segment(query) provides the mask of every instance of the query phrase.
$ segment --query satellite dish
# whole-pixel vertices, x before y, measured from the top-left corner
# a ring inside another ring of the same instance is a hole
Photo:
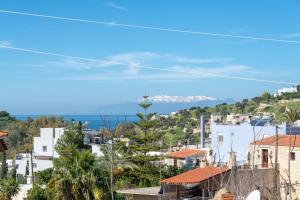
[[[247,200],[260,200],[261,199],[261,195],[259,191],[257,190],[255,190],[251,192],[246,199]]]

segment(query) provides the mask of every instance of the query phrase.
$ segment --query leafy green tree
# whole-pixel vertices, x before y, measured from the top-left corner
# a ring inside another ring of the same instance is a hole
[[[135,125],[131,135],[129,135],[130,143],[127,149],[128,156],[129,161],[133,162],[138,168],[133,171],[131,170],[125,170],[121,177],[117,177],[116,182],[121,185],[122,182],[131,185],[135,185],[135,187],[142,187],[153,186],[158,185],[161,177],[161,171],[159,165],[160,156],[151,156],[146,153],[153,151],[158,151],[160,148],[159,142],[162,140],[164,131],[158,131],[157,127],[159,126],[158,122],[155,118],[155,113],[148,113],[148,109],[150,108],[151,104],[148,100],[148,96],[144,96],[144,100],[138,105],[145,111],[142,113],[137,113],[137,117],[139,118],[139,122],[134,123]]]
[[[44,189],[40,186],[38,185],[34,185],[32,189],[28,191],[26,200],[51,200],[51,199],[47,193],[46,189]]]
[[[53,175],[53,168],[49,168],[42,171],[39,171],[35,173],[35,182],[40,185],[47,185],[50,180],[52,179]]]
[[[115,178],[118,177],[122,176],[124,174],[125,170],[131,170],[138,169],[137,165],[130,161],[129,156],[124,150],[125,149],[125,145],[121,142],[115,141],[113,135],[115,135],[111,133],[111,141],[101,146],[101,150],[103,151],[104,155],[104,157],[100,159],[100,164],[102,169],[103,169],[109,174],[110,182],[111,199],[114,200],[115,198]]]

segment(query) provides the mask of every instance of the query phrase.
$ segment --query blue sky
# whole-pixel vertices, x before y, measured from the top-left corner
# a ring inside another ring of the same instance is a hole
[[[219,76],[241,77],[298,83],[300,70],[300,44],[293,43],[206,36],[194,34],[130,28],[89,23],[83,23],[10,14],[0,12],[0,44],[9,46],[94,59],[94,62],[11,50],[0,47],[0,71],[1,77],[0,110],[7,110],[15,114],[49,113],[47,114],[97,113],[96,106],[135,101],[143,94],[146,87],[149,95],[203,95],[218,98],[227,98],[242,99],[259,95],[266,90],[272,92],[287,85],[223,78]],[[0,0],[0,9],[14,11],[118,23],[205,32],[300,41],[300,1],[253,0],[249,1],[202,1],[194,0],[176,1],[172,0],[134,1],[126,1],[78,0],[74,1],[52,0]],[[156,70],[152,68],[161,68],[166,70]]]

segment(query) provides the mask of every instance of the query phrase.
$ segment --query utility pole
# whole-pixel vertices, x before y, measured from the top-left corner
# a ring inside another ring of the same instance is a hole
[[[279,128],[277,124],[276,127],[276,137],[275,154],[275,165],[273,179],[274,188],[273,197],[274,200],[279,200],[279,196],[278,181],[278,137],[279,139],[278,132],[278,128]]]

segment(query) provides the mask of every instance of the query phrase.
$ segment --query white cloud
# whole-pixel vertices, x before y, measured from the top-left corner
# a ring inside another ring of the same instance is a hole
[[[12,43],[8,41],[0,41],[0,48],[2,48],[2,46],[6,46],[11,47],[12,45]]]
[[[48,68],[46,70],[51,70],[53,68],[58,68],[59,70],[68,69],[67,73],[61,70],[62,74],[65,73],[64,77],[58,79],[67,80],[110,80],[117,81],[130,80],[161,81],[165,82],[176,81],[192,80],[200,78],[212,78],[216,77],[223,78],[230,78],[230,76],[248,73],[248,74],[253,71],[251,67],[244,65],[232,64],[232,59],[224,58],[198,58],[174,55],[172,54],[164,54],[149,52],[135,52],[131,53],[124,53],[108,56],[98,60],[85,61],[72,58],[66,58],[60,61],[50,61],[43,63],[37,63],[36,66]],[[79,73],[75,71],[81,71]]]
[[[198,77],[210,77],[227,76],[237,74],[237,73],[249,71],[251,68],[251,67],[243,65],[226,65],[222,67],[205,68],[197,67],[189,67],[175,66],[169,69],[171,70],[179,72],[186,74],[194,75]]]
[[[230,61],[230,59],[199,59],[184,57],[178,57],[177,60],[178,62],[183,63],[201,64],[206,63],[219,62],[223,62]]]
[[[49,62],[44,65],[47,66],[55,67],[60,69],[65,68],[74,70],[74,75],[60,78],[64,80],[115,80],[145,80],[149,81],[153,80],[170,81],[178,81],[194,79],[198,78],[227,77],[227,76],[236,75],[242,72],[251,72],[252,68],[246,65],[232,64],[232,59],[224,58],[198,58],[174,55],[172,54],[162,54],[150,52],[135,52],[131,53],[124,53],[112,55],[95,61],[85,61],[68,58],[61,61]],[[76,71],[81,71],[79,75]]]
[[[161,103],[188,103],[199,102],[207,100],[216,100],[216,98],[205,96],[177,96],[161,95],[157,95],[155,96],[150,96],[149,99],[150,102]],[[144,99],[138,99],[138,102],[142,101]]]
[[[123,6],[118,5],[112,2],[107,2],[109,3],[105,3],[105,5],[118,10],[127,10],[127,8]]]

